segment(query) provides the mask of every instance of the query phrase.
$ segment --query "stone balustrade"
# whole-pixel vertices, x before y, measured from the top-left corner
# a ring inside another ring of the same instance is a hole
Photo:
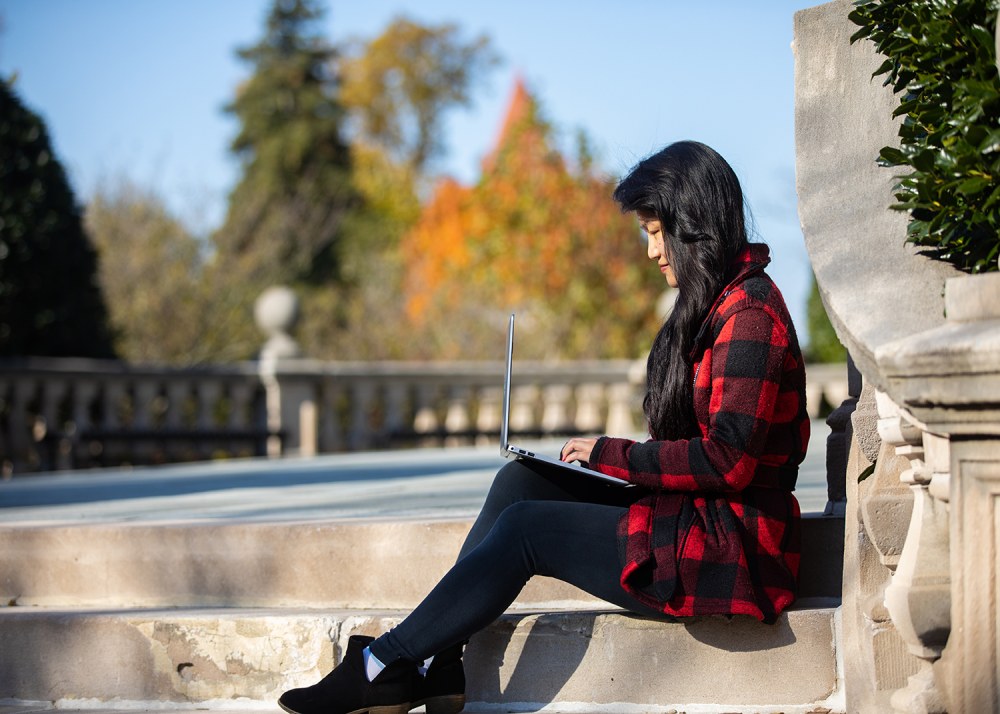
[[[111,361],[37,358],[0,363],[0,455],[6,472],[79,468],[101,465],[157,463],[251,455],[298,455],[407,446],[499,442],[503,366],[499,363],[324,362],[296,357],[183,369],[132,365]],[[511,430],[526,437],[589,433],[633,434],[642,429],[641,402],[644,386],[644,364],[633,360],[535,363],[517,362],[512,392]],[[840,403],[848,390],[844,365],[818,365],[809,370],[810,405],[815,417],[824,405]]]

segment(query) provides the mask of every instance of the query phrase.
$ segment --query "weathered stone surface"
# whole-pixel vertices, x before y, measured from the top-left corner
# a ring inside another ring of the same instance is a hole
[[[102,524],[0,527],[0,601],[29,605],[83,607],[181,607],[222,606],[235,607],[412,608],[425,596],[452,564],[472,523],[466,520],[411,521],[270,523],[264,522]],[[801,596],[808,597],[839,597],[843,519],[805,518]],[[601,606],[599,601],[574,587],[549,578],[533,578],[514,605],[539,609]]]
[[[870,77],[881,61],[868,40],[851,45],[848,39],[856,28],[847,18],[852,2],[839,0],[795,13],[794,49],[796,62],[796,158],[800,221],[817,283],[835,329],[867,381],[884,390],[874,356],[880,346],[941,324],[944,320],[943,288],[946,278],[961,274],[949,265],[918,255],[915,247],[905,244],[907,215],[887,208],[893,202],[894,170],[875,165],[881,147],[897,144],[897,124],[890,118],[899,101],[879,78]]]
[[[700,704],[773,706],[778,709],[824,704],[838,712],[834,609],[788,611],[773,627],[745,619],[709,618],[687,624],[657,622],[610,612],[507,615],[471,640],[466,657],[471,709],[512,704],[573,706],[577,711],[614,711]],[[0,653],[0,701],[56,702],[62,708],[188,704],[218,708],[270,706],[284,689],[316,682],[341,655],[351,634],[377,634],[392,626],[401,615],[389,612],[249,611],[232,610],[99,612],[47,611],[43,609],[8,608],[0,611],[0,631],[5,646]]]

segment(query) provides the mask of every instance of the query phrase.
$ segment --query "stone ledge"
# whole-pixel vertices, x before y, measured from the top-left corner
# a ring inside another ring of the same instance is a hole
[[[472,640],[467,653],[470,711],[508,708],[517,702],[531,709],[568,707],[580,711],[648,711],[722,706],[723,710],[804,712],[819,705],[840,712],[836,655],[836,609],[790,610],[773,627],[743,618],[706,618],[688,623],[665,623],[607,611],[536,614],[507,614]],[[205,707],[215,709],[271,708],[281,690],[314,682],[332,667],[351,634],[377,634],[399,621],[401,613],[385,611],[186,610],[82,611],[9,608],[0,611],[0,702],[56,702],[60,709]]]
[[[37,526],[0,526],[0,603],[54,607],[291,607],[411,609],[451,566],[472,523],[467,520],[415,521],[265,523],[259,522],[146,523]],[[843,518],[808,516],[804,520],[801,596],[840,596],[843,546]],[[532,579],[514,606],[550,609],[601,607],[600,601],[565,583],[542,577]]]

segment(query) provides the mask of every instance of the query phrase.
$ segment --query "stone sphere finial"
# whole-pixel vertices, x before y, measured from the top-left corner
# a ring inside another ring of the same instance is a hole
[[[299,317],[299,301],[294,291],[285,286],[273,286],[268,288],[257,298],[254,308],[255,322],[268,338],[261,352],[261,358],[292,358],[301,356],[301,349],[291,334]]]

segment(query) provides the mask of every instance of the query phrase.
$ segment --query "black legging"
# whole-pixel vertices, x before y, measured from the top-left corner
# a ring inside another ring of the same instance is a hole
[[[565,581],[601,599],[640,614],[663,618],[663,614],[636,601],[619,584],[621,569],[617,546],[617,523],[631,502],[643,494],[637,489],[616,487],[579,475],[538,465],[510,462],[498,472],[483,507],[460,552],[458,561],[406,619],[371,645],[372,652],[385,664],[403,658],[418,662],[468,638],[498,618],[514,600],[532,575],[545,575]]]

